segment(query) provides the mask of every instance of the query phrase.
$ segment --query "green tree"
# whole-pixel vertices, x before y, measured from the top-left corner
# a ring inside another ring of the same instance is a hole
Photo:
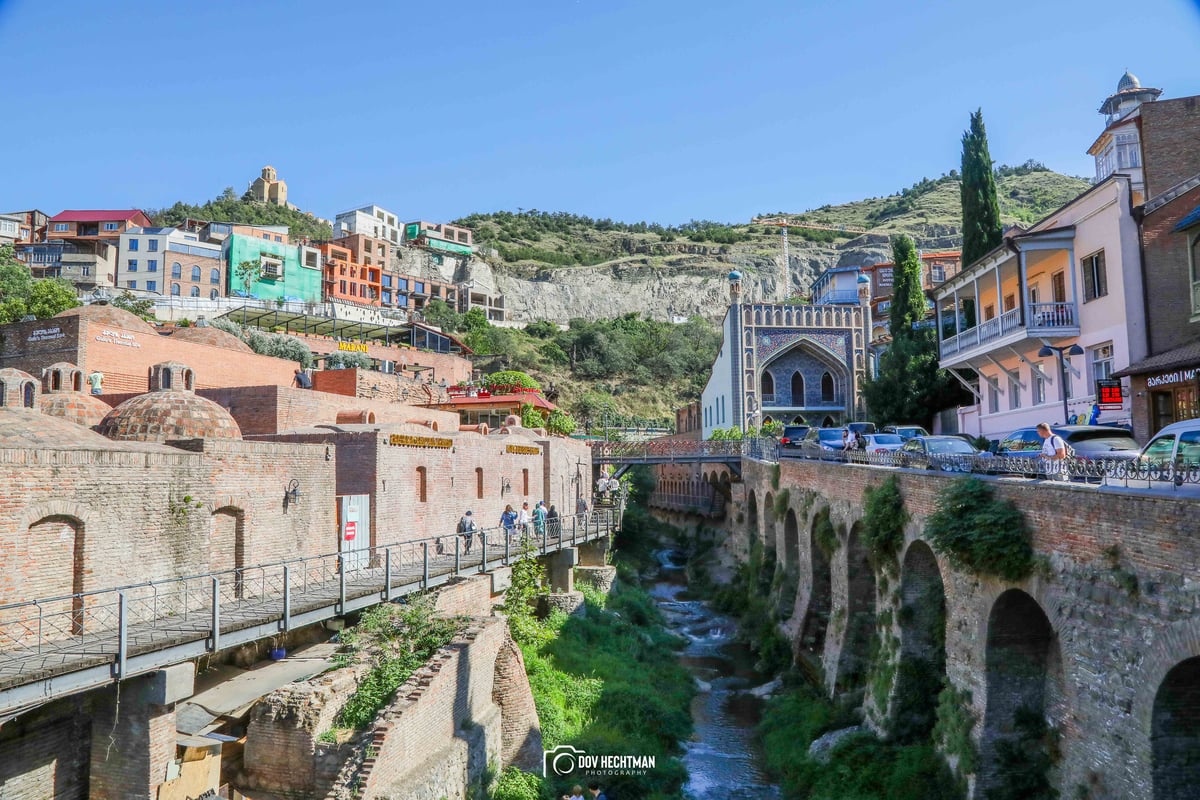
[[[555,409],[550,412],[545,424],[548,431],[552,434],[567,436],[571,435],[576,429],[576,424],[573,418],[561,409]]]
[[[546,422],[541,413],[531,403],[525,403],[520,406],[521,425],[526,428],[540,428],[544,426]]]
[[[1002,240],[1002,228],[995,184],[995,179],[981,109],[971,114],[969,130],[962,135],[962,172],[961,195],[963,234],[962,261],[964,266],[970,265],[1000,244]]]
[[[422,312],[426,321],[444,330],[452,332],[461,330],[462,316],[453,310],[445,301],[435,298],[426,305]]]
[[[262,272],[262,266],[260,261],[245,260],[239,263],[235,269],[235,274],[243,286],[245,293],[249,296],[251,287],[261,278]]]
[[[499,372],[491,373],[483,378],[482,383],[485,387],[504,390],[516,388],[541,390],[540,384],[526,373],[514,370],[505,370]]]
[[[913,332],[913,323],[923,320],[926,313],[926,299],[922,285],[922,276],[920,260],[912,240],[907,234],[892,238],[893,276],[893,289],[891,301],[889,330],[893,339],[911,336]]]
[[[33,279],[27,266],[16,259],[13,247],[9,245],[0,246],[0,302],[13,298],[22,298],[26,297],[33,283]]]
[[[923,329],[894,340],[880,357],[878,375],[864,385],[863,394],[872,418],[878,423],[914,423],[929,427],[935,413],[941,409],[958,405],[966,401],[964,393],[954,379],[938,367],[938,354],[934,331]]]
[[[140,299],[126,290],[110,302],[112,306],[128,311],[143,319],[151,322],[155,320],[153,300],[145,299]]]
[[[39,319],[49,318],[64,310],[79,305],[74,288],[70,283],[60,279],[33,279],[27,266],[16,259],[13,248],[6,245],[0,248],[0,325],[15,322],[31,315]]]
[[[26,301],[29,313],[40,319],[52,317],[64,310],[78,306],[79,302],[73,285],[62,279],[55,278],[35,281],[30,288]]]

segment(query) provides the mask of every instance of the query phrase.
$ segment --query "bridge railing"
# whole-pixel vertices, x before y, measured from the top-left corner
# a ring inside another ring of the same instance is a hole
[[[672,439],[659,441],[655,440],[640,442],[591,442],[594,461],[615,462],[645,462],[677,459],[682,460],[715,459],[723,457],[738,458],[746,454],[752,440],[725,440],[705,441]]]
[[[430,578],[479,571],[520,559],[526,553],[537,555],[608,535],[619,527],[620,507],[549,520],[546,524],[528,525],[524,531],[499,527],[477,530],[468,535],[454,533],[239,568],[0,605],[0,676],[7,685],[19,685],[21,671],[37,672],[58,656],[112,658],[114,678],[123,677],[129,650],[155,649],[156,643],[176,644],[180,639],[208,638],[210,651],[219,650],[222,632],[278,618],[281,631],[290,630],[294,616],[326,605],[344,609],[347,599],[378,590],[381,600],[429,587]]]

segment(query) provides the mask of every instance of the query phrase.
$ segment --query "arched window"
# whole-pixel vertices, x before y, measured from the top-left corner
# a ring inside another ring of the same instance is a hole
[[[82,371],[75,371],[72,378],[73,386],[73,390],[77,392],[82,391],[82,379],[83,375]]]
[[[197,265],[193,265],[191,269],[191,280],[197,282],[202,281],[202,272],[201,268]]]
[[[57,391],[61,389],[61,372],[58,370],[54,370],[51,375],[51,388],[53,391]]]
[[[218,290],[213,288],[210,292],[210,300],[216,300],[218,297]]]
[[[216,268],[212,268],[210,271],[210,284],[220,284],[220,271]]]
[[[200,288],[197,286],[192,286],[190,290],[190,296],[194,298],[200,297]]]
[[[483,499],[484,495],[484,471],[481,467],[475,469],[476,477],[476,481],[477,499]]]
[[[180,288],[180,284],[176,283],[171,283],[171,296],[180,296],[181,293]]]
[[[182,270],[180,262],[172,262],[172,272],[171,277],[175,279],[180,279],[182,275]]]
[[[417,467],[417,494],[420,502],[427,502],[427,472],[425,466]]]
[[[821,393],[823,402],[833,402],[835,398],[835,390],[834,379],[830,373],[827,371],[823,373],[821,380]]]
[[[0,407],[3,407],[5,404],[5,394],[6,388],[4,384],[0,382]]]
[[[166,390],[171,389],[172,379],[171,372],[168,368],[161,371],[161,389]]]
[[[769,396],[773,396],[775,392],[773,375],[767,371],[763,371],[761,378],[761,393],[764,399]]]
[[[799,371],[795,371],[791,378],[791,389],[792,405],[797,406],[805,406],[805,384],[803,376]]]
[[[24,399],[24,406],[27,408],[34,408],[35,392],[33,382],[25,382],[23,389]]]
[[[194,389],[194,373],[190,370],[185,370],[183,374],[185,389],[191,390]]]

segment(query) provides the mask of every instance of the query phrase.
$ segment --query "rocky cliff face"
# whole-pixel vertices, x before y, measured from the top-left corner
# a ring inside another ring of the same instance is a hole
[[[839,246],[797,242],[791,247],[787,291],[782,291],[779,247],[765,248],[760,244],[717,245],[685,243],[629,244],[629,256],[598,265],[545,269],[530,279],[502,273],[480,257],[466,262],[443,257],[441,265],[426,252],[402,249],[402,270],[436,280],[457,282],[474,281],[477,291],[503,293],[509,321],[530,322],[544,319],[566,324],[571,318],[607,319],[632,312],[662,320],[699,315],[714,321],[723,318],[728,300],[727,274],[734,268],[743,274],[743,296],[750,300],[773,301],[805,292],[820,272],[832,266],[873,264],[891,259],[887,236],[865,235]]]

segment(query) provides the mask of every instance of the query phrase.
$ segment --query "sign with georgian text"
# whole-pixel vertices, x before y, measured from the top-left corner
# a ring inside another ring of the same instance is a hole
[[[514,454],[533,455],[541,455],[542,452],[540,447],[514,445],[507,445],[505,449],[506,453]]]
[[[448,449],[452,447],[453,442],[451,439],[405,434],[392,434],[388,440],[388,444],[392,446],[424,447],[444,449]]]

